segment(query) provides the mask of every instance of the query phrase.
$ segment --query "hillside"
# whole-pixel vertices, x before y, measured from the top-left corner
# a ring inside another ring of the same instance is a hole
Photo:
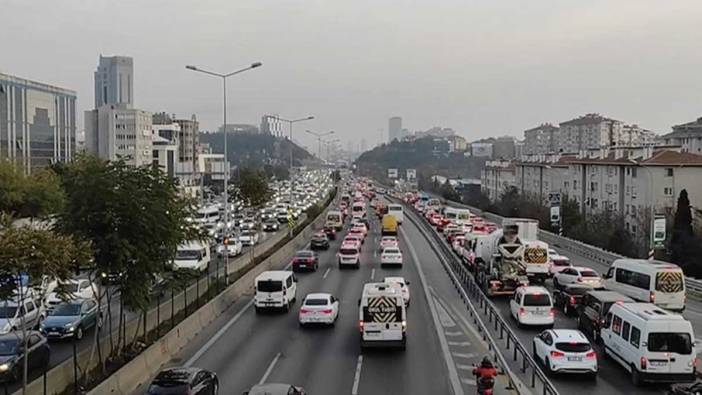
[[[289,140],[275,137],[267,134],[251,134],[236,132],[229,132],[227,144],[228,152],[228,156],[232,166],[253,167],[259,168],[265,165],[278,165],[286,167],[289,166]],[[219,132],[207,133],[200,134],[200,142],[208,144],[214,153],[224,153],[224,148],[223,135]],[[294,165],[297,166],[308,163],[315,159],[307,151],[294,144],[294,148],[293,155]]]
[[[447,153],[435,153],[436,143],[433,137],[427,137],[413,141],[397,141],[377,147],[362,154],[355,163],[360,174],[376,177],[382,179],[386,177],[388,168],[397,168],[402,176],[406,168],[416,168],[418,178],[425,178],[434,175],[440,175],[452,178],[480,178],[480,172],[486,159],[480,158],[465,157],[461,152]]]

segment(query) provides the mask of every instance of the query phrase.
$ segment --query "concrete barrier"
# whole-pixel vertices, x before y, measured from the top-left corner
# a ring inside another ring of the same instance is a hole
[[[293,239],[284,246],[273,252],[270,256],[247,272],[225,290],[180,323],[157,342],[153,344],[124,366],[93,389],[89,394],[129,394],[156,374],[162,367],[205,327],[227,309],[237,300],[244,295],[252,292],[255,277],[266,270],[280,269],[287,265],[289,257],[301,248],[307,245],[310,237],[313,233],[322,227],[327,209],[322,212],[319,216]],[[276,240],[271,240],[270,247],[272,247],[283,238]]]

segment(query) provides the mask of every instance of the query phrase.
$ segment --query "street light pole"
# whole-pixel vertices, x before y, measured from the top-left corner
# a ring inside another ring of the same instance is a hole
[[[316,136],[318,143],[318,155],[320,160],[322,159],[321,148],[322,137],[326,137],[327,136],[335,133],[333,130],[328,132],[323,133],[319,133],[308,130],[306,130],[306,133]]]
[[[229,170],[227,138],[227,110],[226,87],[226,82],[227,78],[240,73],[262,66],[262,62],[255,62],[247,67],[228,73],[223,74],[202,69],[192,65],[187,65],[186,69],[199,72],[213,76],[218,77],[222,79],[223,95],[223,117],[224,161],[224,232],[227,233],[221,237],[229,237],[229,211],[228,192]],[[228,266],[229,257],[228,248],[225,244],[224,262],[225,280],[225,284],[229,285]]]
[[[299,122],[315,119],[314,115],[303,118],[289,120],[276,116],[275,119],[289,124],[290,154],[289,174],[290,188],[289,194],[290,206],[293,201],[292,177],[293,163],[293,147],[294,149],[293,140],[293,124]],[[292,237],[293,233],[293,228],[289,226],[289,236]]]

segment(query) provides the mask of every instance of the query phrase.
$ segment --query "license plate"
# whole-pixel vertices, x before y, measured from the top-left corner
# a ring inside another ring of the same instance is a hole
[[[582,357],[567,357],[568,361],[575,361],[579,362],[582,361]]]
[[[380,332],[378,331],[365,331],[366,337],[375,338],[380,337]]]
[[[57,336],[60,334],[57,332],[48,332],[48,335],[51,336]]]
[[[653,366],[664,366],[668,363],[665,361],[650,361],[650,364]]]

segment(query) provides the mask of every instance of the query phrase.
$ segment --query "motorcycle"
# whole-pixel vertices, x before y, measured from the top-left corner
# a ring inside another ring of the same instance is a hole
[[[474,375],[476,376],[477,392],[478,395],[493,395],[493,390],[495,382],[495,377],[483,378],[479,377],[479,376],[475,369],[477,369],[478,365],[474,365]]]
[[[702,380],[698,380],[693,383],[677,384],[672,385],[667,392],[667,395],[702,395]]]

